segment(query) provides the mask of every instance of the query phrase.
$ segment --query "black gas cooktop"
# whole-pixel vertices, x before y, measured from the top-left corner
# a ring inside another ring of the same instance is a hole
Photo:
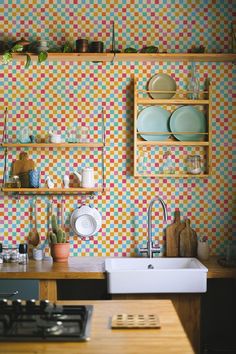
[[[16,341],[20,342],[33,341],[69,341],[73,342],[80,341],[85,341],[89,340],[91,320],[93,305],[80,305],[76,306],[66,305],[62,306],[51,303],[47,300],[38,302],[34,300],[23,301],[19,300],[10,301],[4,300],[0,300],[0,341]]]

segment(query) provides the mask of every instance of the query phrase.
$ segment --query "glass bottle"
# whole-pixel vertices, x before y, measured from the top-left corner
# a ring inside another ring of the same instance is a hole
[[[175,167],[173,159],[172,161],[171,153],[170,151],[166,151],[164,154],[163,158],[164,160],[162,165],[160,169],[160,172],[164,174],[175,174]]]
[[[2,255],[3,248],[1,243],[0,245],[0,264],[4,263],[3,262],[3,253]]]
[[[28,263],[28,245],[26,244],[20,244],[19,247],[19,264],[20,264],[24,265]]]
[[[193,62],[191,65],[191,74],[188,85],[188,97],[191,99],[198,99],[199,97],[199,91],[200,87],[198,77],[196,66],[197,65]]]

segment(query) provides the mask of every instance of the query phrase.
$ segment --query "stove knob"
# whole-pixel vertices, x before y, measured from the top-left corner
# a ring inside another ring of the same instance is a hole
[[[14,300],[12,302],[12,306],[14,310],[16,313],[20,313],[22,310],[22,301],[19,299]]]
[[[26,303],[26,311],[29,312],[34,312],[36,307],[36,300],[34,299],[29,299],[31,300],[27,300]]]
[[[40,303],[40,309],[43,313],[48,306],[49,306],[50,302],[49,300],[41,300]]]
[[[1,299],[0,302],[0,311],[2,311],[2,312],[7,308],[8,304],[8,303],[7,299]]]

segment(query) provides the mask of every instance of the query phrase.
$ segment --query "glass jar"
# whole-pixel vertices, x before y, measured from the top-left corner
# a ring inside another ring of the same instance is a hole
[[[187,172],[190,174],[200,174],[202,172],[201,161],[201,157],[198,155],[189,155],[187,158]]]
[[[4,263],[3,262],[3,253],[2,255],[3,248],[1,243],[0,245],[0,264]]]
[[[22,264],[23,265],[28,263],[28,245],[26,244],[20,244],[19,247],[19,264]]]
[[[200,88],[199,81],[197,75],[196,65],[193,61],[191,68],[191,75],[189,79],[188,88],[188,97],[191,99],[199,99],[199,94]]]

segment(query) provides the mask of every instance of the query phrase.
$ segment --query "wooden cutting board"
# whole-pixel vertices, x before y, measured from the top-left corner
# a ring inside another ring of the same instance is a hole
[[[35,167],[34,161],[28,158],[28,154],[25,152],[21,152],[19,156],[19,160],[15,160],[12,165],[12,175],[18,175],[18,176],[23,173],[29,172],[29,171],[34,169]]]
[[[197,235],[195,231],[190,227],[190,220],[188,219],[186,219],[185,223],[186,225],[184,229],[180,232],[180,256],[185,257],[195,257],[197,254]]]
[[[180,213],[179,209],[176,209],[174,213],[174,221],[171,225],[167,226],[165,231],[166,233],[166,256],[171,257],[178,257],[179,255],[179,237],[180,233],[185,227],[185,223],[180,220]]]

